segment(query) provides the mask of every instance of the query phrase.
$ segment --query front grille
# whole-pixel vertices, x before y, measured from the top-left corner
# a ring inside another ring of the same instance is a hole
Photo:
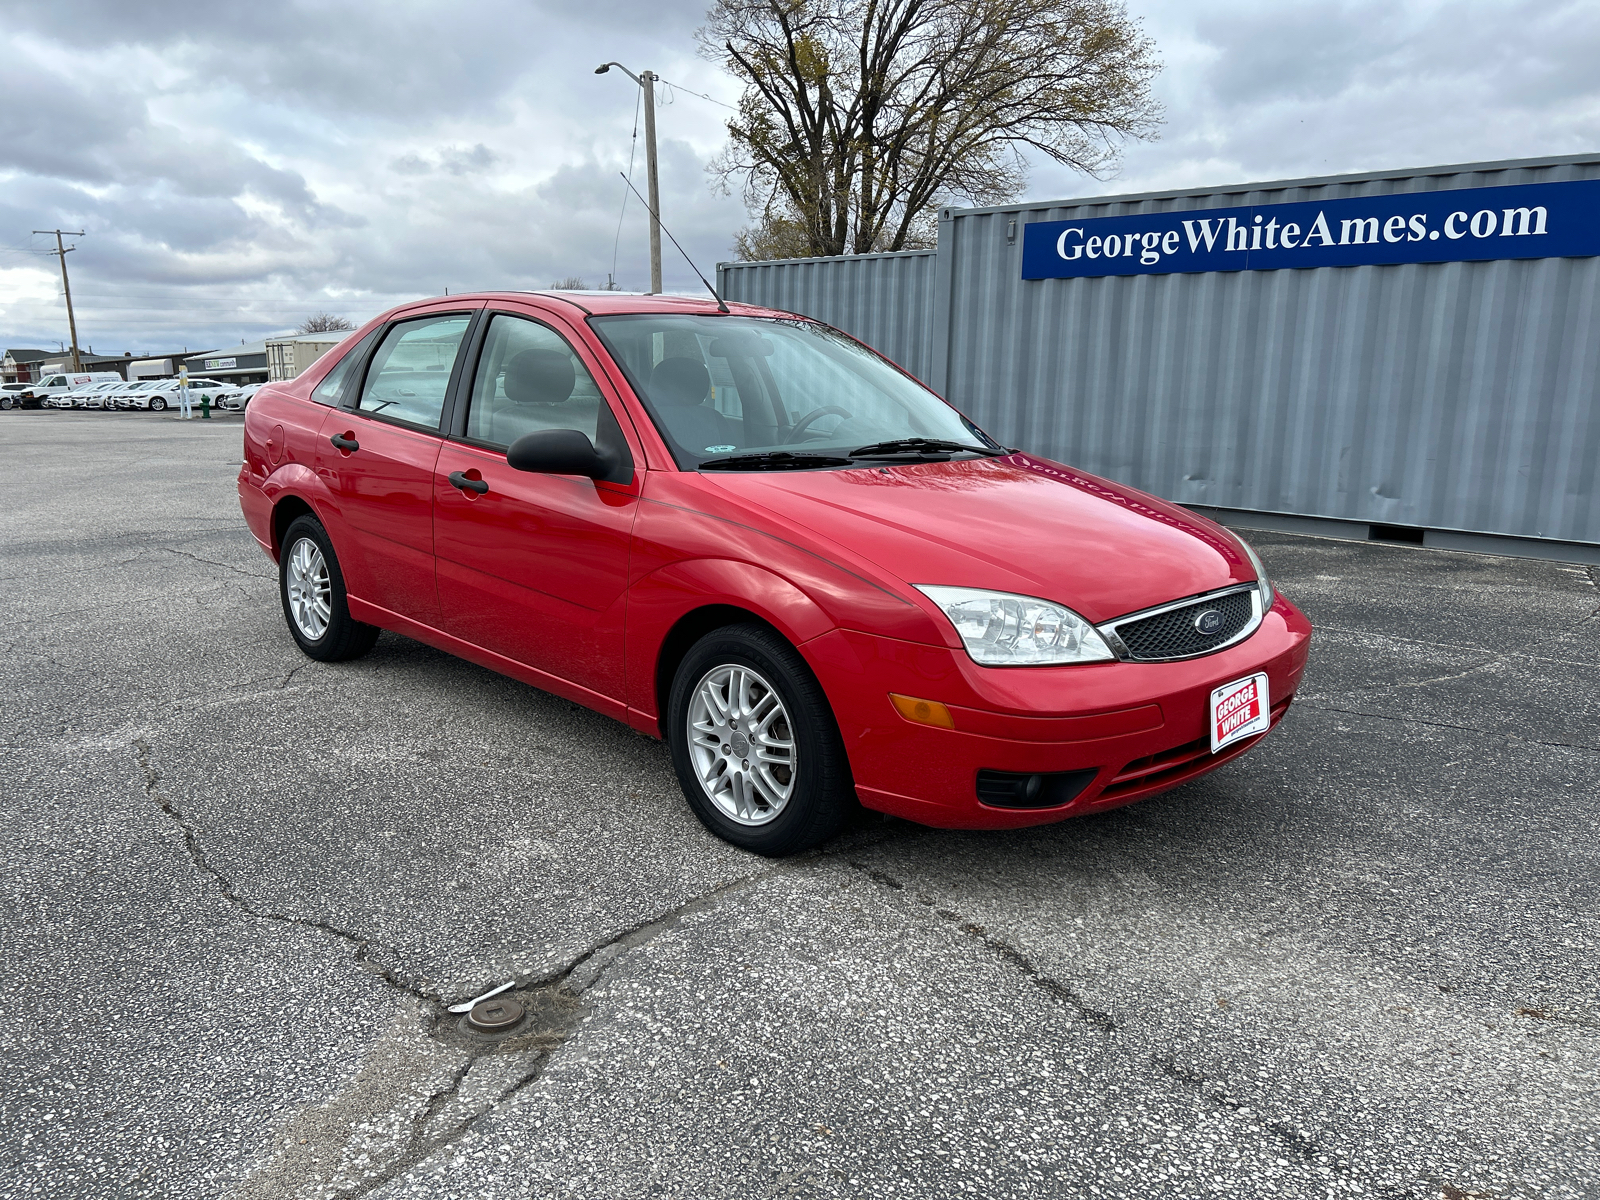
[[[1185,658],[1207,653],[1224,645],[1245,629],[1254,617],[1253,589],[1203,599],[1145,618],[1117,624],[1114,630],[1127,648],[1130,658],[1142,661],[1160,661]],[[1221,614],[1221,624],[1209,634],[1200,632],[1196,625],[1197,617],[1211,609]]]

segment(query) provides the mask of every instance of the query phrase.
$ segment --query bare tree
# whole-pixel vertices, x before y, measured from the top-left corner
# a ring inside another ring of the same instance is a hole
[[[932,243],[938,206],[954,198],[981,205],[1015,199],[1025,186],[1027,148],[1094,177],[1115,167],[1124,138],[1153,138],[1162,113],[1149,88],[1160,67],[1153,46],[1119,0],[715,0],[698,38],[702,54],[726,68],[746,84],[737,115],[727,123],[730,143],[714,167],[726,184],[738,179],[751,210],[762,214],[743,242],[766,250],[791,244],[798,226],[807,255],[863,253]]]
[[[569,276],[555,281],[551,286],[551,290],[565,291],[572,290],[591,290],[584,280],[577,276]]]
[[[346,318],[324,312],[319,312],[305,318],[296,331],[303,334],[350,331],[356,327]]]

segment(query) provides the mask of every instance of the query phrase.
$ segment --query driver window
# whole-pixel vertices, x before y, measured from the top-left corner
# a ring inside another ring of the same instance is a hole
[[[525,433],[553,429],[577,429],[596,443],[600,408],[605,403],[591,375],[563,338],[548,327],[531,320],[498,313],[490,319],[470,398],[465,434],[468,439],[504,449]]]

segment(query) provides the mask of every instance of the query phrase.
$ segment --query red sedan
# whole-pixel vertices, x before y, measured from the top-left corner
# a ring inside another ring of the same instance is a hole
[[[763,854],[794,853],[835,832],[854,802],[939,828],[1008,828],[1103,811],[1187,782],[1243,753],[1282,717],[1302,677],[1311,629],[1304,615],[1273,588],[1251,547],[1215,523],[1141,492],[1002,445],[899,369],[838,331],[790,314],[676,297],[496,292],[411,303],[379,317],[295,381],[263,387],[247,410],[239,497],[252,533],[278,564],[288,629],[305,653],[324,662],[357,657],[387,628],[570,699],[667,740],[689,805],[717,835]]]

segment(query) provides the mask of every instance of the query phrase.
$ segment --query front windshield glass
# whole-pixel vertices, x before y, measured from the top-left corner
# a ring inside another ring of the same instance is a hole
[[[807,320],[678,314],[631,314],[589,318],[591,323],[649,411],[682,469],[692,470],[717,460],[753,455],[822,456],[817,465],[842,465],[854,449],[911,438],[956,443],[992,454],[998,445],[950,406],[872,352],[827,327]]]

